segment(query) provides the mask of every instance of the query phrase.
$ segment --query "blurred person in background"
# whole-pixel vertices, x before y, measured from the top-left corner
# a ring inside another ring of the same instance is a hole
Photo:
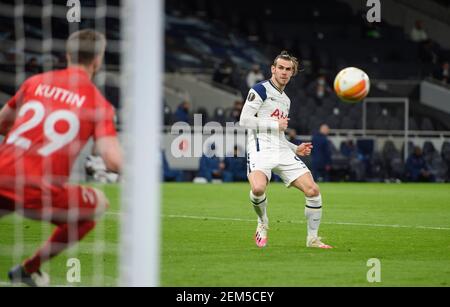
[[[245,156],[240,156],[240,148],[236,145],[234,148],[234,153],[233,157],[226,157],[224,160],[225,166],[225,170],[230,173],[232,177],[232,181],[246,181],[247,177],[247,162]]]
[[[174,118],[175,122],[183,122],[190,123],[190,104],[189,102],[185,100],[179,105],[174,114]]]
[[[450,84],[450,78],[449,61],[444,61],[440,67],[436,71],[434,75],[435,78],[440,81],[444,84]]]
[[[215,70],[213,76],[213,81],[218,83],[232,87],[236,87],[236,85],[234,81],[234,69],[233,64],[230,60],[226,59],[227,60],[222,61],[219,65]]]
[[[352,158],[357,156],[357,148],[353,140],[351,139],[347,139],[346,141],[341,144],[341,149],[340,147],[341,154],[348,158]]]
[[[416,146],[413,153],[408,157],[405,168],[406,168],[406,176],[407,180],[415,182],[430,182],[434,181],[434,177],[429,170],[423,155],[422,149],[420,147]]]
[[[232,182],[232,174],[225,169],[225,164],[216,154],[216,147],[214,143],[210,145],[210,151],[207,155],[203,154],[200,160],[200,165],[197,177],[205,178],[208,182],[212,182],[213,179],[219,179],[225,182]]]
[[[328,124],[322,124],[319,129],[317,133],[313,135],[312,142],[314,147],[312,151],[312,167],[313,175],[316,181],[329,181],[329,174],[331,170],[331,150],[328,138],[328,135],[330,130]]]
[[[297,132],[296,130],[292,128],[287,128],[286,131],[287,136],[286,136],[288,141],[296,145],[300,145],[301,143],[301,142],[297,137]]]
[[[182,182],[184,178],[184,172],[180,170],[175,170],[171,169],[165,155],[165,151],[162,151],[162,163],[163,171],[162,173],[163,177],[163,181],[168,182],[173,181],[178,182]]]
[[[306,90],[309,95],[314,97],[319,100],[324,98],[328,96],[333,93],[333,91],[327,82],[326,77],[325,75],[321,74],[314,81],[309,84]]]
[[[264,80],[264,76],[262,73],[258,64],[254,64],[252,68],[247,75],[246,80],[248,89],[252,88],[253,86],[259,82]]]
[[[236,100],[232,109],[231,108],[230,116],[229,120],[235,123],[238,122],[239,122],[243,106],[243,101],[241,100]]]
[[[419,52],[419,56],[420,60],[424,63],[437,64],[438,62],[438,48],[431,39],[427,39],[427,40],[421,43],[420,45]]]
[[[415,24],[410,33],[410,37],[411,41],[418,43],[420,43],[425,41],[429,38],[428,37],[427,33],[423,27],[423,21],[419,20],[416,20]]]

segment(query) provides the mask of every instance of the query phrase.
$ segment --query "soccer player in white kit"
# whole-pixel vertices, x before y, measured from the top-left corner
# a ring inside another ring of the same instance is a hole
[[[298,146],[288,141],[285,136],[284,131],[288,128],[290,100],[283,90],[290,80],[298,71],[298,60],[284,51],[276,57],[271,67],[272,77],[268,80],[258,83],[250,90],[240,117],[240,125],[248,129],[247,154],[248,178],[251,187],[250,198],[258,218],[258,223],[255,236],[255,241],[258,248],[267,246],[269,222],[266,209],[268,204],[266,193],[267,186],[271,178],[271,171],[279,175],[287,187],[293,186],[303,192],[306,199],[305,212],[308,232],[306,242],[306,247],[327,248],[333,248],[322,242],[318,234],[322,211],[322,200],[319,188],[315,182],[309,170],[299,157],[310,155],[312,148],[312,143],[303,143]]]

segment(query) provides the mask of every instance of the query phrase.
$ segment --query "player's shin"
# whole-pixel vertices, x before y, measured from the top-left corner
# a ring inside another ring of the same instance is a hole
[[[312,197],[306,197],[305,215],[307,220],[308,237],[317,237],[322,215],[322,199],[320,193],[318,196]]]
[[[262,223],[263,224],[268,225],[269,219],[268,221],[267,210],[267,203],[268,205],[266,194],[264,193],[263,195],[259,196],[254,195],[252,191],[250,191],[250,199],[253,205],[253,207],[255,211],[258,216],[258,223]]]
[[[73,240],[69,240],[70,225],[64,224],[59,225],[54,231],[52,235],[42,248],[38,250],[34,256],[24,261],[23,265],[27,273],[33,273],[39,270],[41,264],[56,256],[69,247],[73,244],[79,241],[89,233],[95,226],[95,221],[81,221],[76,226],[77,235]]]

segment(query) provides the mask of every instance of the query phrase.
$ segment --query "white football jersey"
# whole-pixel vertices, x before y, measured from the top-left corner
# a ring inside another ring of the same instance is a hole
[[[288,96],[277,88],[270,79],[257,84],[250,90],[243,108],[240,119],[240,125],[248,129],[247,151],[258,151],[275,150],[279,151],[288,150],[296,151],[297,146],[287,141],[284,132],[279,130],[278,119],[284,118],[288,118],[290,106],[290,100]]]

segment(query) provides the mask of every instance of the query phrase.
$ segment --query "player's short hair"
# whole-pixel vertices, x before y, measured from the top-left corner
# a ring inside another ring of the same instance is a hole
[[[92,29],[85,29],[72,33],[67,40],[66,45],[66,51],[69,56],[72,63],[77,64],[89,65],[99,55],[103,56],[106,48],[106,40],[105,36],[101,33]]]
[[[282,51],[274,60],[272,65],[275,66],[276,66],[278,60],[281,59],[285,60],[290,61],[293,63],[293,76],[295,76],[298,72],[299,62],[297,58],[291,55],[286,51]]]

